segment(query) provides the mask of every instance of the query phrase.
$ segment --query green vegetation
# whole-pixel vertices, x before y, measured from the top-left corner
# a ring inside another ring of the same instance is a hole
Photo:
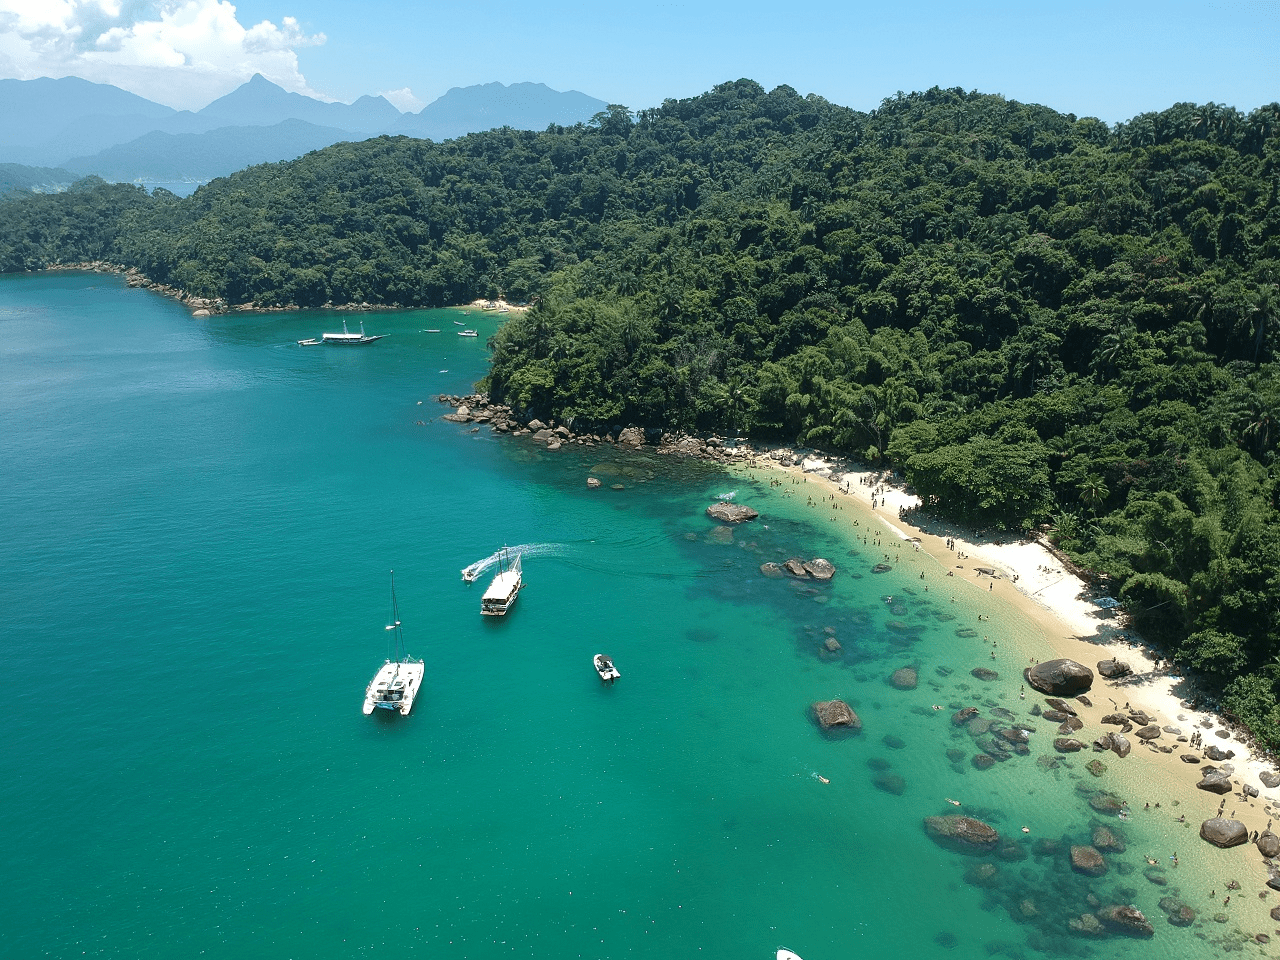
[[[0,270],[30,269],[51,261],[109,257],[195,294],[258,305],[357,302],[432,306],[499,294],[538,302],[495,336],[487,390],[529,413],[592,424],[646,424],[743,433],[840,451],[899,469],[939,510],[980,527],[1042,529],[1084,566],[1109,577],[1140,630],[1221,692],[1224,705],[1272,747],[1280,746],[1280,523],[1277,514],[1276,446],[1280,439],[1280,103],[1243,114],[1226,106],[1181,104],[1116,127],[960,89],[896,96],[868,115],[744,80],[637,114],[613,106],[590,124],[538,132],[494,131],[440,144],[394,137],[334,146],[286,164],[259,166],[211,184],[186,200],[97,183],[60,196],[11,200],[0,228]]]

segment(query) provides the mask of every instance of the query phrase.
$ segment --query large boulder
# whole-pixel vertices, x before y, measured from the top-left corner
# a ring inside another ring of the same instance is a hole
[[[1273,858],[1280,855],[1280,838],[1268,829],[1258,835],[1255,844],[1261,856],[1268,858]]]
[[[729,523],[735,523],[752,520],[759,516],[758,512],[751,508],[742,504],[718,502],[709,506],[706,511],[707,515],[715,519]]]
[[[1231,793],[1233,788],[1230,776],[1219,770],[1210,768],[1205,772],[1202,779],[1195,785],[1200,789],[1220,795]]]
[[[862,723],[857,715],[848,704],[841,700],[814,702],[812,708],[816,720],[825,731],[834,728],[844,728],[856,731],[862,729]]]
[[[1114,658],[1097,662],[1097,670],[1100,675],[1107,679],[1114,679],[1132,675],[1132,669],[1130,665],[1117,659]]]
[[[1142,913],[1135,907],[1131,905],[1111,905],[1098,910],[1096,915],[1106,927],[1132,936],[1149,937],[1154,935],[1154,929]]]
[[[1161,736],[1161,729],[1158,725],[1150,724],[1139,729],[1134,733],[1140,740],[1148,741],[1156,739]]]
[[[1128,756],[1131,750],[1131,745],[1129,740],[1120,733],[1113,733],[1110,735],[1111,743],[1111,749],[1118,757],[1123,758]]]
[[[1266,770],[1259,773],[1259,778],[1265,787],[1269,788],[1273,788],[1280,785],[1280,774],[1275,771]]]
[[[977,707],[973,706],[969,706],[962,709],[952,716],[952,723],[956,726],[963,726],[969,722],[972,718],[978,715],[979,711]]]
[[[619,432],[617,439],[617,445],[624,447],[638,448],[643,445],[645,441],[645,432],[640,427],[628,427]]]
[[[1061,753],[1068,753],[1077,752],[1083,749],[1086,745],[1081,741],[1075,738],[1067,738],[1056,738],[1053,743],[1054,749]]]
[[[999,834],[993,827],[975,818],[962,815],[928,817],[924,819],[925,829],[934,840],[948,847],[966,852],[986,852],[995,848],[999,842]]]
[[[1212,761],[1219,762],[1230,760],[1234,758],[1235,754],[1234,750],[1225,750],[1215,744],[1210,743],[1204,750],[1206,758]]]
[[[814,559],[804,562],[803,566],[806,572],[812,577],[817,580],[823,581],[830,580],[834,575],[836,568],[827,560],[823,558],[814,558]]]
[[[1089,876],[1098,877],[1106,873],[1108,868],[1105,860],[1100,852],[1094,847],[1085,845],[1073,845],[1070,851],[1070,860],[1072,868],[1076,871]]]
[[[1042,662],[1026,669],[1024,675],[1029,685],[1040,692],[1056,697],[1072,697],[1090,690],[1094,676],[1093,671],[1071,659],[1064,658]]]
[[[1200,835],[1202,839],[1220,848],[1228,848],[1240,845],[1248,842],[1249,831],[1240,821],[1218,817],[1203,821],[1200,831]]]

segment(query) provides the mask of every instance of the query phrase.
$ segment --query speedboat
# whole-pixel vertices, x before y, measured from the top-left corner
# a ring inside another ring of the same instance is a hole
[[[458,331],[458,335],[464,337],[478,337],[478,331],[471,329],[463,329],[465,330]]]
[[[601,680],[611,683],[620,677],[620,673],[608,655],[602,654],[596,654],[593,658],[593,665]]]

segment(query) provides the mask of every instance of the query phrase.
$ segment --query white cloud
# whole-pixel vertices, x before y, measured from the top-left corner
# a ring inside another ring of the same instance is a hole
[[[411,113],[418,112],[425,106],[425,102],[414,95],[408,86],[397,90],[382,91],[378,94],[386,99],[401,112]]]
[[[299,70],[296,49],[325,43],[324,34],[306,35],[294,17],[284,17],[279,25],[266,20],[247,28],[239,23],[235,6],[226,0],[0,0],[0,74],[21,79],[75,75],[96,82],[110,83],[153,100],[179,108],[198,109],[259,73],[287,90],[328,100],[310,89]]]

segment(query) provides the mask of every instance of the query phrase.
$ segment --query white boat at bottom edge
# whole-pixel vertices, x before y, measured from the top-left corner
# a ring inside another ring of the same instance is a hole
[[[776,960],[802,960],[799,956],[793,952],[784,948],[779,948],[776,956]]]

